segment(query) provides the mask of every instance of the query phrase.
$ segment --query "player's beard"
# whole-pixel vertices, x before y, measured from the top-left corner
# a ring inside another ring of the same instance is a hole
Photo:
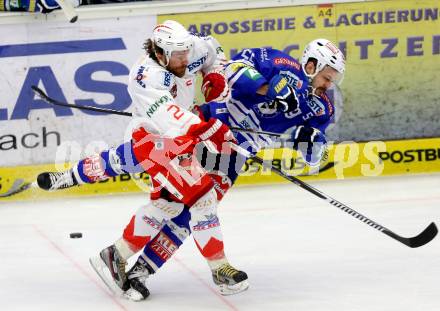
[[[186,66],[184,66],[180,67],[171,69],[173,68],[167,68],[169,71],[179,78],[185,77],[184,76],[186,72]]]
[[[322,95],[326,92],[326,88],[322,87],[319,87],[315,89],[315,93],[317,96],[321,96]]]

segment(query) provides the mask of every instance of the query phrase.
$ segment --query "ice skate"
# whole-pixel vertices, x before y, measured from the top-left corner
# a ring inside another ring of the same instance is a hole
[[[239,293],[248,289],[249,285],[248,281],[248,277],[246,273],[238,270],[233,267],[229,264],[225,263],[215,270],[212,271],[212,275],[214,283],[218,286],[221,294],[224,295],[231,295]]]
[[[78,183],[74,175],[72,170],[68,170],[63,172],[45,172],[38,175],[37,181],[39,188],[50,191],[60,189],[69,188],[73,186],[78,185]]]
[[[90,258],[89,261],[92,266],[96,272],[111,291],[116,294],[122,296],[124,291],[128,289],[129,285],[125,271],[125,267],[127,263],[120,255],[114,244],[101,251],[99,256]]]
[[[154,269],[145,262],[139,259],[135,264],[130,270],[127,274],[128,283],[131,287],[124,293],[124,297],[130,300],[136,301],[140,301],[145,299],[151,294],[146,286],[146,281],[150,274],[154,274]]]

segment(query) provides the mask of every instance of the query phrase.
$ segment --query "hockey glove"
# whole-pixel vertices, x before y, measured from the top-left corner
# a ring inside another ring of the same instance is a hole
[[[297,97],[296,92],[288,83],[287,79],[286,79],[280,75],[275,75],[269,82],[269,86],[268,91],[266,95],[266,99],[273,102],[275,105],[277,110],[285,113],[294,111],[298,108],[299,102]]]
[[[293,149],[297,150],[302,154],[303,158],[308,165],[313,166],[320,164],[321,159],[325,159],[327,156],[327,142],[324,134],[316,128],[303,126],[301,125],[292,133]]]
[[[201,90],[204,96],[206,102],[215,101],[226,101],[228,98],[230,92],[226,77],[222,71],[218,70],[213,70],[205,75],[203,79]]]
[[[231,153],[230,143],[236,143],[235,137],[228,127],[218,119],[211,118],[208,122],[201,122],[201,123],[192,125],[188,130],[187,134],[197,138],[205,143],[206,147],[213,152],[224,153]]]
[[[204,112],[201,106],[194,106],[191,111],[193,113],[197,116],[203,121],[206,121],[206,119],[204,115]]]

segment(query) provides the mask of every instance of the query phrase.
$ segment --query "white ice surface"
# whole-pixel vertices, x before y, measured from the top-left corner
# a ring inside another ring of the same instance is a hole
[[[228,310],[363,311],[440,311],[440,237],[418,249],[408,248],[296,186],[290,185],[231,189],[222,204],[219,213],[223,228],[227,255],[232,264],[248,273],[250,282],[249,290],[238,295],[223,297],[216,293],[206,264],[190,239],[163,268],[149,280],[150,297],[145,301],[137,303],[113,297],[88,264],[88,258],[117,239],[134,211],[146,200],[146,195],[117,196],[22,203],[0,203],[0,310],[155,310]],[[313,183],[317,188],[404,237],[420,233],[432,220],[440,224],[440,175],[418,176],[336,181]],[[69,232],[83,232],[83,239],[69,239]]]

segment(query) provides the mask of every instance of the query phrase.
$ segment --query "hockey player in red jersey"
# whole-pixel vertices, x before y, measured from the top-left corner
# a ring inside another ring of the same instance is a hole
[[[194,81],[197,73],[201,72],[204,76],[203,90],[208,100],[217,98],[222,99],[228,96],[229,90],[222,73],[222,66],[225,62],[225,57],[217,41],[211,37],[196,36],[190,33],[181,25],[174,21],[167,21],[154,27],[152,38],[146,41],[145,46],[146,53],[133,67],[129,75],[128,90],[133,101],[134,114],[141,122],[141,126],[133,132],[131,141],[98,156],[91,156],[79,162],[72,170],[61,173],[46,173],[40,174],[37,181],[41,188],[49,190],[64,188],[77,184],[93,182],[128,171],[127,167],[131,164],[131,171],[146,171],[151,177],[153,187],[149,201],[136,212],[123,232],[122,236],[111,246],[102,250],[99,256],[90,261],[105,282],[108,268],[113,280],[135,300],[142,300],[150,294],[142,282],[147,272],[145,266],[138,263],[126,274],[125,267],[127,259],[140,250],[159,233],[162,225],[172,218],[177,216],[185,209],[189,210],[191,217],[191,229],[196,245],[208,263],[217,284],[226,284],[234,287],[234,293],[247,289],[247,274],[232,267],[225,256],[220,224],[217,214],[218,199],[214,187],[214,179],[218,177],[208,174],[195,159],[195,147],[199,142],[214,152],[229,152],[228,144],[235,141],[234,137],[227,126],[217,119],[202,121],[199,117],[188,110],[194,100]],[[128,152],[124,158],[129,160],[133,163],[121,163],[118,152]]]
[[[225,59],[212,48],[212,39],[196,37],[188,33],[185,28],[176,22],[169,21],[159,25],[154,29],[152,40],[147,43],[147,55],[134,66],[130,74],[128,90],[133,100],[136,114],[143,119],[142,127],[134,132],[132,141],[134,156],[144,170],[150,174],[153,185],[149,203],[138,210],[125,229],[121,238],[110,247],[102,251],[97,261],[103,260],[113,274],[119,274],[121,288],[125,283],[125,270],[114,269],[114,262],[122,264],[129,257],[143,248],[145,244],[158,234],[163,223],[180,214],[184,208],[188,208],[191,215],[191,231],[197,246],[215,275],[219,271],[233,271],[225,276],[224,282],[232,283],[242,290],[247,288],[247,274],[230,266],[225,256],[221,229],[217,213],[217,198],[212,177],[194,159],[194,146],[201,141],[218,152],[222,152],[224,143],[236,141],[227,126],[214,118],[205,122],[188,110],[194,99],[194,83],[188,83],[204,63],[214,67]],[[138,299],[143,299],[149,294],[142,282],[144,266],[138,263],[127,273],[130,286],[135,289],[134,295],[140,295]]]

